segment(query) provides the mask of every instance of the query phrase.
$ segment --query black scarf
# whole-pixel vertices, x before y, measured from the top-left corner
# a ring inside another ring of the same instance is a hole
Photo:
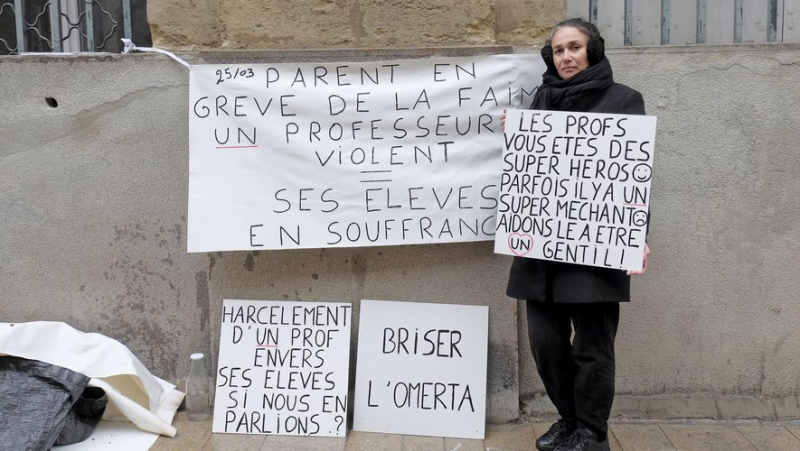
[[[614,83],[612,70],[608,58],[603,58],[600,62],[581,71],[567,79],[562,79],[549,69],[542,75],[543,82],[538,88],[530,109],[545,110],[556,110],[567,109],[584,95],[592,91],[600,91],[608,88]]]

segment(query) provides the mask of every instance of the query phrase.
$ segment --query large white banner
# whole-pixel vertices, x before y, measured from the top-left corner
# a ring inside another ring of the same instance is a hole
[[[235,300],[225,299],[223,306],[212,432],[226,433],[345,437],[346,431],[350,339],[351,303],[339,303]]]
[[[357,367],[354,399],[354,430],[374,432],[483,439],[485,431],[486,390],[488,339],[488,307],[444,304],[361,300]]]
[[[192,65],[190,81],[190,168],[188,226],[188,252],[390,245],[491,240],[494,234],[502,141],[499,117],[503,108],[527,106],[545,68],[540,58],[527,55],[498,55],[351,63]]]
[[[526,110],[513,110],[507,115],[495,252],[509,255],[626,270],[641,270],[648,222],[656,127],[656,116],[605,114]]]

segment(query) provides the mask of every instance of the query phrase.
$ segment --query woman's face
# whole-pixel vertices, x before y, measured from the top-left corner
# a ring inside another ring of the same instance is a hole
[[[551,44],[553,52],[553,60],[559,75],[562,79],[568,79],[583,70],[589,67],[588,56],[587,52],[588,36],[575,27],[564,27],[557,30],[552,39]]]

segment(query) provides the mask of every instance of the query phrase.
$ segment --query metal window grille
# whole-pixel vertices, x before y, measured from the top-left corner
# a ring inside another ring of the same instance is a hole
[[[138,34],[146,36],[145,40],[150,41],[150,34],[144,9],[144,1],[134,0],[140,7],[143,20],[132,21],[131,0],[0,0],[0,54],[18,54],[28,52],[90,52],[103,51],[118,52],[122,47],[119,38],[135,39],[135,27],[146,29]]]
[[[567,0],[569,17],[582,17],[597,25],[609,46],[648,45],[732,44],[743,43],[800,42],[800,0]]]

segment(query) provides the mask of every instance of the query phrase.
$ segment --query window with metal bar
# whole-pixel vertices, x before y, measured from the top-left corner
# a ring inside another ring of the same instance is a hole
[[[0,0],[0,54],[20,54],[30,52],[121,52],[123,46],[120,39],[125,37],[134,41],[137,45],[148,46],[153,45],[146,12],[146,0]]]
[[[795,17],[800,10],[800,0],[692,0],[684,1],[662,0],[567,0],[568,14],[586,19],[597,25],[609,46],[724,44],[785,42],[800,43],[800,29],[795,22]]]

